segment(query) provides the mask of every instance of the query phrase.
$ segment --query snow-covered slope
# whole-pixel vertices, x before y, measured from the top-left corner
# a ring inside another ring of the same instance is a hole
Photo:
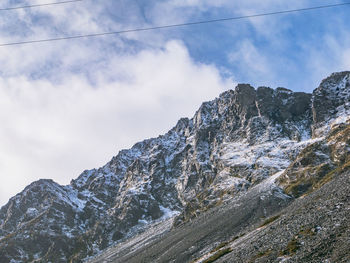
[[[296,92],[281,88],[275,90],[265,87],[254,88],[246,84],[240,84],[234,90],[226,91],[213,101],[203,103],[192,119],[182,118],[167,134],[137,143],[130,149],[122,151],[103,167],[84,172],[68,186],[61,186],[50,180],[41,180],[33,183],[9,201],[0,211],[0,262],[33,262],[37,260],[47,262],[78,262],[82,259],[96,254],[109,246],[143,231],[149,224],[163,221],[175,217],[175,225],[185,222],[204,211],[249,190],[271,176],[289,168],[304,149],[323,139],[329,130],[329,123],[343,123],[349,115],[350,95],[349,72],[334,73],[321,83],[320,87],[311,94]]]

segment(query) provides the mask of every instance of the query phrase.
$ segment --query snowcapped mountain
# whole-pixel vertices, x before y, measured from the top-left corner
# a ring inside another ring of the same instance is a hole
[[[319,186],[325,175],[349,162],[349,134],[348,129],[350,114],[350,72],[333,73],[311,94],[296,92],[283,88],[272,89],[267,87],[254,88],[247,84],[240,84],[233,90],[226,91],[212,101],[203,103],[192,119],[182,118],[167,134],[137,143],[130,149],[121,151],[103,167],[83,172],[79,177],[65,187],[50,180],[40,180],[33,183],[11,199],[0,211],[0,262],[79,262],[98,253],[115,244],[141,233],[151,225],[167,222],[174,227],[185,224],[194,218],[239,196],[276,179],[276,193],[284,204]]]

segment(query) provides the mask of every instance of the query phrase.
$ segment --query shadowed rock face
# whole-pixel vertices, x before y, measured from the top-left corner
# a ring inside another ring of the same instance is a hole
[[[350,87],[350,80],[349,78],[350,72],[341,72],[339,73],[334,73],[329,77],[323,80],[320,85],[313,93],[313,116],[315,124],[325,121],[334,116],[340,111],[344,108],[349,109]],[[342,109],[338,107],[343,106]]]
[[[334,118],[347,116],[350,96],[348,80],[350,73],[344,72],[334,74],[322,82],[319,88],[312,94],[291,91],[283,88],[273,89],[266,87],[255,89],[247,84],[240,84],[233,90],[226,91],[213,101],[203,103],[192,119],[181,118],[174,128],[164,135],[137,143],[130,149],[122,151],[103,167],[84,172],[68,186],[61,186],[50,180],[42,180],[35,182],[10,200],[0,211],[0,262],[8,262],[12,259],[20,261],[67,262],[78,262],[85,257],[93,255],[110,246],[117,241],[132,236],[141,231],[150,223],[162,221],[175,216],[175,225],[183,224],[209,209],[231,200],[257,186],[271,176],[284,170],[293,172],[295,176],[285,179],[281,185],[287,192],[291,186],[302,177],[296,167],[296,162],[302,159],[301,154],[314,143],[310,139],[317,136],[317,132],[326,130],[325,125]],[[346,157],[347,147],[335,147],[328,142],[326,152],[338,156],[342,150]],[[320,157],[312,160],[309,166],[314,166],[314,162],[323,163]],[[334,156],[331,168],[339,163]],[[310,189],[304,185],[300,183],[300,189]],[[332,110],[327,112],[324,105]],[[292,195],[298,191],[288,191]],[[340,100],[338,95],[345,95]],[[282,199],[286,197],[281,193]]]

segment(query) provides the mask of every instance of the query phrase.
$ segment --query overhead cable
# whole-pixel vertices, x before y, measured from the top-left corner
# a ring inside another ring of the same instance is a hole
[[[22,9],[33,8],[47,6],[56,5],[72,3],[77,2],[81,2],[85,0],[67,0],[65,1],[55,2],[39,4],[30,5],[20,6],[14,7],[0,8],[0,11],[8,11]]]
[[[148,31],[155,30],[173,28],[204,24],[214,23],[228,21],[245,19],[250,18],[254,18],[268,16],[283,14],[294,13],[298,12],[315,10],[343,6],[350,5],[350,2],[346,3],[342,3],[304,8],[286,10],[257,14],[249,15],[232,17],[222,18],[216,19],[191,22],[176,24],[162,25],[158,26],[148,27],[129,29],[118,31],[105,32],[97,33],[66,36],[52,38],[20,41],[18,42],[0,43],[0,47],[7,46],[19,45],[39,43],[50,42],[55,41],[77,39],[95,37],[111,35],[115,35],[136,32]]]

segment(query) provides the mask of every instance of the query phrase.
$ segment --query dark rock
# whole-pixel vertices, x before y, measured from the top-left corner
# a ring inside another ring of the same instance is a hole
[[[349,72],[334,74],[322,82],[312,95],[281,88],[260,87],[256,90],[248,84],[240,84],[233,90],[226,91],[213,101],[203,103],[192,119],[183,118],[166,134],[137,143],[130,149],[120,151],[111,161],[101,168],[85,171],[67,186],[61,186],[50,180],[41,180],[33,183],[9,201],[0,211],[0,261],[6,263],[12,259],[21,262],[37,260],[45,262],[77,262],[129,237],[145,230],[149,225],[178,215],[174,225],[183,225],[209,210],[215,209],[245,193],[252,193],[271,176],[285,170],[280,182],[285,191],[297,197],[323,185],[329,171],[344,166],[349,160],[349,141],[347,124],[326,128],[324,121],[347,115],[350,107]],[[246,204],[253,204],[246,212],[242,212],[244,204],[234,213],[245,215],[244,220],[253,224],[262,216],[267,216],[287,205],[290,200],[279,187],[275,187],[266,195],[256,196]],[[316,130],[323,130],[327,136],[314,150],[310,140],[312,127],[316,138]],[[191,242],[185,241],[184,247]]]
[[[326,120],[337,114],[339,106],[345,106],[347,101],[349,103],[350,91],[349,93],[350,85],[350,71],[334,73],[331,76],[323,80],[320,85],[313,93],[313,116],[315,124],[317,124]]]

